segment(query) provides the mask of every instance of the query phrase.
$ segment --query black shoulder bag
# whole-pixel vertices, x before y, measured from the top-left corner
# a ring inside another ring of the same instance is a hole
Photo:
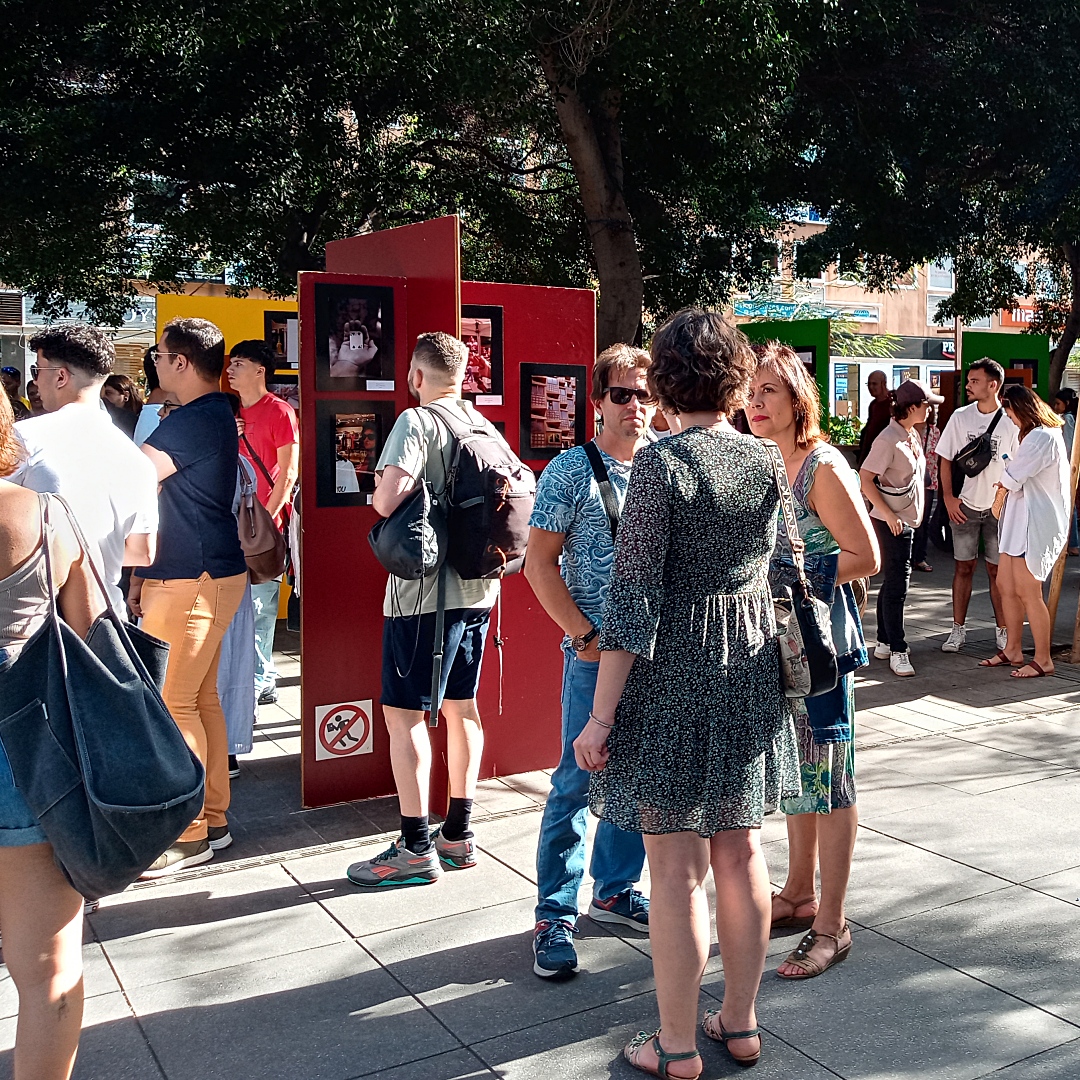
[[[1003,414],[1003,409],[999,408],[987,429],[959,451],[953,460],[953,470],[957,470],[967,478],[972,478],[977,476],[988,467],[993,458],[994,451],[991,437]]]
[[[607,468],[603,460],[602,455],[594,441],[589,441],[584,448],[598,486],[599,492],[610,526],[613,544],[616,540],[621,514],[617,499],[613,490]]]

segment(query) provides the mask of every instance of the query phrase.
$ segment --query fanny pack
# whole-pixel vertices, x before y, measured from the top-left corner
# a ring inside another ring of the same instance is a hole
[[[999,408],[987,429],[968,444],[953,458],[953,466],[968,478],[977,477],[992,461],[994,451],[991,436],[1003,414],[1003,409]]]
[[[890,510],[898,514],[914,506],[918,484],[914,474],[909,484],[902,488],[889,487],[881,484],[879,476],[874,477],[874,485],[881,494]]]

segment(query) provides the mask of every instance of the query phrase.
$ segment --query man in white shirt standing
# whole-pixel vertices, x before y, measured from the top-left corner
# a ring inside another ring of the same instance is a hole
[[[966,616],[971,596],[981,537],[985,557],[996,628],[996,647],[1000,650],[1007,646],[1003,611],[996,582],[998,566],[998,523],[991,510],[1003,467],[1002,454],[1015,456],[1019,441],[1019,430],[1002,410],[999,395],[1004,382],[1004,368],[993,359],[983,358],[971,364],[966,375],[966,390],[970,404],[956,410],[949,419],[936,448],[940,459],[939,489],[948,513],[953,536],[954,576],[952,588],[953,627],[941,651],[958,652],[966,642]],[[965,476],[959,496],[953,494],[953,459],[972,442],[991,429],[992,456],[990,462],[977,476]]]
[[[111,340],[98,329],[83,325],[66,325],[47,329],[31,338],[29,346],[38,356],[32,370],[46,414],[23,421],[14,429],[23,446],[22,460],[10,480],[35,491],[59,494],[68,503],[90,546],[90,554],[105,579],[115,611],[124,618],[127,609],[118,583],[124,566],[148,566],[153,559],[158,522],[157,479],[153,466],[128,437],[113,424],[100,399],[102,385],[113,369],[116,354]]]

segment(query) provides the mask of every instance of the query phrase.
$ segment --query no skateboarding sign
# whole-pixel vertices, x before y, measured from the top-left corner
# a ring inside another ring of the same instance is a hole
[[[373,752],[372,700],[363,700],[315,707],[316,731],[315,760],[331,760]]]

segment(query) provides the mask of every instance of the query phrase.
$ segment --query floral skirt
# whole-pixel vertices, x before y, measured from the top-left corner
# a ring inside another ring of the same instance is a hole
[[[781,800],[781,811],[789,815],[811,813],[828,814],[834,809],[848,808],[856,804],[854,730],[852,740],[829,743],[815,743],[806,708],[801,701],[795,701],[795,726],[799,752],[802,796]],[[854,675],[849,674],[842,677],[846,701],[845,710],[852,724],[854,716]]]

